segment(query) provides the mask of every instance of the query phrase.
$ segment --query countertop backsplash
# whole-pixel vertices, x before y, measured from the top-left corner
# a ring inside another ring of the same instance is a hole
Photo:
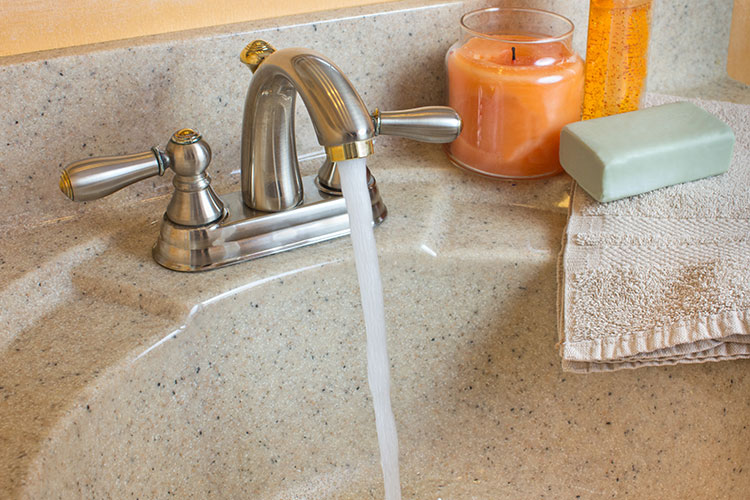
[[[310,14],[10,57],[0,59],[0,86],[5,92],[1,143],[5,145],[0,169],[5,179],[0,188],[4,206],[0,220],[8,224],[21,218],[26,226],[77,215],[93,204],[71,203],[60,194],[56,183],[63,165],[84,157],[139,152],[163,143],[180,127],[193,127],[202,132],[211,146],[214,158],[209,172],[219,193],[237,189],[242,106],[252,74],[239,60],[240,50],[253,39],[265,38],[277,48],[303,46],[322,52],[343,69],[370,108],[396,109],[444,102],[443,54],[459,37],[458,21],[461,13],[498,2],[436,2],[429,0],[412,0],[351,9]],[[743,86],[729,81],[724,72],[732,1],[655,1],[648,89],[691,96],[699,91],[703,97],[712,98],[711,89],[726,95],[735,89],[739,99],[748,99]],[[588,2],[536,1],[502,1],[503,5],[543,7],[570,17],[577,26],[573,45],[584,54]],[[166,195],[172,187],[166,179],[154,179],[129,188],[93,205],[103,207]],[[320,150],[305,111],[298,106],[298,152],[304,156]]]

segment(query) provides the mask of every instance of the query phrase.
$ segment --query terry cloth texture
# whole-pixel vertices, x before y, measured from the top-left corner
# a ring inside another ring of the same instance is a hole
[[[727,174],[661,189],[633,197],[608,203],[599,203],[573,183],[569,218],[558,263],[558,327],[563,370],[578,372],[595,372],[647,366],[750,358],[750,106],[723,102],[691,100],[729,124],[735,132],[736,140],[732,162]],[[649,106],[681,100],[670,96],[649,95]]]

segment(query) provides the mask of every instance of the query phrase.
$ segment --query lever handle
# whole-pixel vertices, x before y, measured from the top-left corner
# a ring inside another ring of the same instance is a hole
[[[194,227],[210,224],[221,218],[225,213],[223,203],[211,188],[209,176],[205,172],[211,162],[211,149],[198,132],[187,127],[174,133],[163,152],[155,147],[148,151],[131,155],[91,158],[75,162],[65,167],[61,175],[60,189],[70,199],[76,201],[86,201],[98,199],[136,182],[157,175],[163,175],[166,169],[170,168],[174,172],[173,183],[175,190],[166,211],[167,219],[176,224]]]
[[[380,112],[377,108],[372,116],[376,131],[376,135],[388,135],[409,138],[422,142],[435,143],[446,143],[454,141],[460,133],[462,125],[460,117],[456,111],[449,107],[443,106],[430,106],[405,110]]]
[[[157,175],[163,175],[165,168],[164,160],[157,149],[134,154],[121,156],[96,157],[77,161],[66,166],[62,172],[59,185],[62,192],[73,201],[88,201],[101,198],[138,181]]]

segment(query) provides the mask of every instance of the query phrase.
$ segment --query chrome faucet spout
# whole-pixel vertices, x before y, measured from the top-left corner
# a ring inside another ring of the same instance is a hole
[[[308,111],[320,145],[325,147],[328,158],[333,161],[365,157],[372,153],[372,142],[375,132],[373,121],[360,96],[338,67],[322,55],[306,49],[291,48],[275,51],[269,45],[254,41],[243,54],[243,59],[255,72],[246,97],[243,121],[241,153],[241,183],[244,201],[250,208],[268,212],[281,211],[296,207],[303,201],[302,182],[299,172],[294,131],[294,113],[296,94],[300,95]]]

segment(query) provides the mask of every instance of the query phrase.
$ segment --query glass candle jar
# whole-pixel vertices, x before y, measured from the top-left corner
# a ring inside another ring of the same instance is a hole
[[[468,13],[461,18],[462,39],[451,47],[446,56],[449,105],[461,115],[464,127],[458,139],[445,148],[451,161],[458,166],[488,176],[502,178],[537,178],[559,173],[561,169],[558,156],[560,131],[565,124],[580,120],[583,99],[584,63],[572,48],[573,23],[566,18],[550,12],[532,9],[500,8],[487,8]]]
[[[590,119],[639,109],[643,103],[646,82],[651,10],[652,0],[590,0],[589,21],[587,40],[585,90],[583,118]]]

